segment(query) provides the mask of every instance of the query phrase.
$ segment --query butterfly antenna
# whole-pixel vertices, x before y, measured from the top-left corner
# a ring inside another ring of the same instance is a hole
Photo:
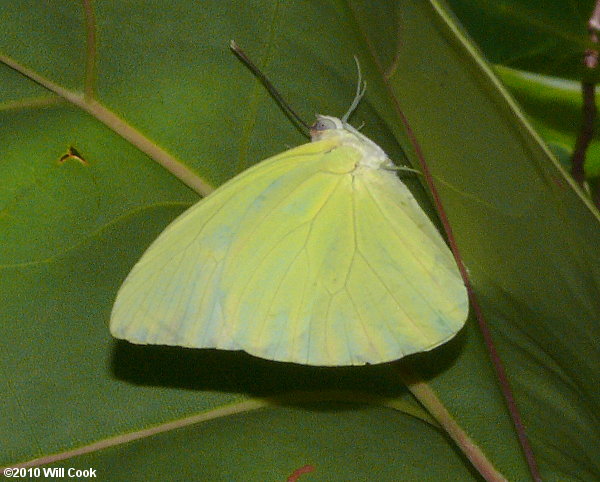
[[[358,75],[358,79],[356,93],[353,101],[350,107],[346,113],[341,119],[343,123],[347,123],[348,120],[351,115],[358,106],[366,91],[366,81],[363,82],[362,78],[362,74],[359,61],[356,55],[354,59],[356,63]]]
[[[261,82],[270,94],[275,100],[284,110],[291,117],[308,131],[310,131],[310,126],[300,118],[300,116],[291,108],[278,91],[266,76],[250,59],[234,40],[231,40],[230,47],[232,50]]]

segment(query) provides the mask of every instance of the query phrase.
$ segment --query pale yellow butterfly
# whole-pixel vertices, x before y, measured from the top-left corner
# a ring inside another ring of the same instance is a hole
[[[388,362],[413,353],[430,350],[451,339],[462,327],[468,315],[468,296],[455,261],[439,232],[395,172],[396,168],[382,149],[346,121],[364,93],[360,80],[356,98],[343,119],[321,115],[310,129],[312,142],[289,150],[257,164],[224,184],[173,221],[146,251],[122,285],[113,308],[110,327],[113,336],[140,344],[158,344],[245,351],[267,359],[313,365],[330,366]]]

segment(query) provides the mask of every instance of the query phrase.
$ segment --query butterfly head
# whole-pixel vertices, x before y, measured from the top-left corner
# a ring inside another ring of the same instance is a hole
[[[317,115],[317,119],[310,129],[311,141],[315,142],[327,139],[335,139],[338,145],[350,146],[360,151],[362,160],[358,164],[370,168],[386,168],[392,165],[388,157],[380,147],[344,120],[333,116]]]
[[[314,142],[322,139],[327,138],[333,134],[335,135],[335,131],[344,129],[345,127],[343,121],[336,117],[321,115],[317,115],[317,120],[310,126],[310,130],[311,140]]]

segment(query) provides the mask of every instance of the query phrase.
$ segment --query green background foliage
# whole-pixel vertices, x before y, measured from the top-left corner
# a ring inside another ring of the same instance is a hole
[[[332,1],[269,2],[132,0],[94,3],[98,41],[94,98],[215,187],[252,164],[306,140],[228,48],[234,37],[276,83],[305,120],[316,112],[340,116],[352,100],[356,78],[353,55],[359,56],[368,84],[367,96],[352,119],[398,163],[421,167],[400,115],[405,115],[423,151],[478,299],[506,368],[544,480],[590,480],[600,477],[599,363],[600,268],[598,214],[565,174],[470,43],[435,2],[409,0],[400,2]],[[352,368],[312,368],[260,360],[241,353],[134,346],[110,338],[107,322],[119,284],[147,246],[174,217],[197,200],[198,195],[99,120],[58,98],[5,65],[0,63],[0,321],[3,348],[0,352],[0,465],[8,465],[69,450],[200,413],[209,420],[59,462],[65,467],[97,467],[100,480],[167,478],[171,480],[284,480],[295,469],[309,463],[316,468],[305,480],[397,480],[465,480],[479,477],[447,436],[431,421],[402,385],[394,364]],[[464,330],[447,345],[408,360],[501,473],[511,480],[527,480],[527,469],[473,315]],[[577,15],[549,1],[542,11],[523,2],[454,1],[452,7],[491,60],[515,68],[577,80],[582,74],[574,60],[586,44],[585,22],[593,2],[575,2]],[[86,58],[84,12],[80,2],[23,0],[0,5],[1,53],[65,88],[83,91]],[[504,69],[499,71],[548,141],[569,150],[575,129],[542,92],[549,82]],[[406,179],[423,206],[435,217],[434,203],[418,179]],[[263,398],[300,390],[312,392],[310,404],[301,397],[283,404]],[[73,159],[57,162],[73,145],[89,164]],[[580,106],[574,93],[565,104],[574,117]],[[250,410],[243,404],[258,397],[265,401],[261,409]],[[560,41],[545,27],[554,24]],[[365,402],[363,394],[380,397]],[[238,413],[222,415],[231,406]]]

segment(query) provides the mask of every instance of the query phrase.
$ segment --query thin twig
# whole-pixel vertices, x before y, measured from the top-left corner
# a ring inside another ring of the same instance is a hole
[[[583,101],[582,110],[582,123],[580,131],[577,137],[571,161],[571,173],[579,185],[583,186],[585,179],[584,165],[585,163],[586,152],[594,135],[594,126],[597,116],[597,110],[595,98],[595,82],[589,81],[582,81],[582,97]],[[588,30],[591,41],[593,45],[597,45],[600,40],[600,0],[597,0],[595,8],[588,22]],[[586,50],[584,58],[584,65],[591,71],[597,70],[599,60],[599,53],[598,48],[594,47]],[[595,196],[597,207],[598,196]]]

